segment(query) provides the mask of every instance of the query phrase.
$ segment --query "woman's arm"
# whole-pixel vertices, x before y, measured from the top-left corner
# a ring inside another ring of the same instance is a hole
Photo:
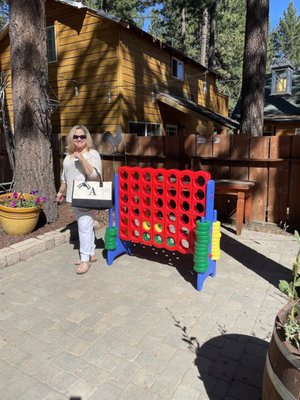
[[[74,155],[77,159],[79,159],[86,175],[89,177],[97,177],[97,175],[95,171],[94,170],[95,167],[100,175],[101,173],[102,175],[101,160],[99,153],[94,150],[91,150],[91,157],[87,161],[83,156],[83,154],[79,152],[75,152]]]
[[[66,190],[67,186],[65,182],[61,182],[61,184],[59,190],[56,195],[56,200],[57,202],[61,202],[63,201],[66,194]]]

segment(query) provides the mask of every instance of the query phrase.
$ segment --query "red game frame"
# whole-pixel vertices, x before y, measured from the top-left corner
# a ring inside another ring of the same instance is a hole
[[[134,242],[180,252],[185,254],[194,252],[194,247],[196,220],[205,216],[206,190],[207,184],[211,177],[208,171],[173,170],[135,167],[124,167],[119,168],[119,204],[120,226],[120,236],[122,240]]]

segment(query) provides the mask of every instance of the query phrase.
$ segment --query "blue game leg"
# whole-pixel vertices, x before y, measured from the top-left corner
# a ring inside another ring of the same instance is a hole
[[[133,254],[132,253],[131,248],[131,242],[121,240],[118,236],[116,240],[117,241],[117,245],[115,250],[107,250],[107,263],[108,265],[112,265],[113,262],[116,257],[122,254],[126,253],[129,255]]]
[[[116,257],[124,253],[126,253],[130,256],[132,254],[131,249],[131,242],[129,241],[124,241],[120,239],[119,232],[118,232],[116,240],[116,248],[113,250],[107,250],[107,264],[111,266],[113,262]],[[116,225],[119,231],[120,227],[119,218],[119,201],[118,180],[118,176],[116,173],[114,178],[115,202],[115,219]],[[113,226],[113,211],[112,207],[109,211],[109,227],[112,228]]]
[[[205,280],[209,275],[209,271],[208,271],[204,273],[197,273],[197,290],[200,291],[202,290],[203,284]]]
[[[209,264],[208,269],[209,270],[204,273],[197,273],[197,290],[200,291],[202,290],[203,284],[206,278],[209,276],[213,277],[216,273],[216,262],[212,260],[209,260]]]

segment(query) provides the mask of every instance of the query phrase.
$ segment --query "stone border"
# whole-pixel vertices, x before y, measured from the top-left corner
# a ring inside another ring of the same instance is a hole
[[[75,229],[73,227],[67,228],[60,228],[56,230],[48,232],[42,235],[39,235],[35,238],[31,238],[14,244],[8,247],[4,248],[0,250],[0,269],[10,266],[20,261],[24,261],[35,255],[51,249],[66,242],[74,240],[78,237],[77,225]]]

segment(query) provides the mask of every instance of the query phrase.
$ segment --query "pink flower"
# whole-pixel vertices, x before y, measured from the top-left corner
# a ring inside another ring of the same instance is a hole
[[[19,193],[15,192],[14,191],[13,196],[16,200],[18,198],[18,194]]]

